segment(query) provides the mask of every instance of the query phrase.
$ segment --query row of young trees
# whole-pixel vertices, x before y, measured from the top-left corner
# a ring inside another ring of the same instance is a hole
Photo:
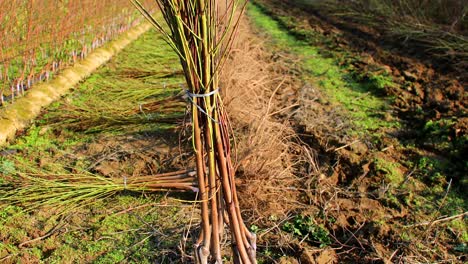
[[[363,11],[380,15],[392,17],[396,19],[401,19],[412,20],[412,22],[430,23],[434,23],[439,25],[446,26],[448,30],[462,32],[466,32],[468,29],[468,21],[467,17],[468,11],[468,4],[466,0],[358,0],[351,3]],[[343,1],[347,4],[350,4],[350,1]],[[342,0],[338,0],[334,2],[343,2]]]
[[[45,0],[12,0],[10,1],[0,1],[0,106],[13,99],[17,96],[22,94],[35,83],[48,79],[60,69],[84,57],[90,52],[129,28],[141,19],[129,0],[91,0],[75,1],[69,0],[65,1],[55,0],[51,1]]]

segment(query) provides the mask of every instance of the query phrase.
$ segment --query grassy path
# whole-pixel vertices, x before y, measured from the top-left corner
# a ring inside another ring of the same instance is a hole
[[[4,145],[11,139],[13,139],[18,131],[23,129],[29,125],[31,120],[35,118],[40,114],[42,109],[66,94],[71,88],[87,77],[99,67],[104,64],[127,45],[136,39],[150,28],[149,23],[143,23],[124,33],[116,39],[102,47],[95,50],[86,58],[63,70],[51,80],[43,83],[36,83],[33,90],[27,92],[23,98],[16,99],[14,103],[6,106],[2,106],[0,110],[0,146]]]
[[[15,143],[0,151],[0,194],[10,188],[9,181],[19,174],[70,174],[89,173],[115,179],[121,179],[124,185],[124,177],[153,174],[182,168],[188,165],[180,160],[177,128],[183,115],[185,103],[173,97],[178,93],[183,82],[177,58],[156,32],[150,31],[131,44],[107,64],[99,69],[76,88],[74,92],[50,106],[26,133],[17,139]],[[119,262],[140,263],[172,263],[177,253],[182,230],[190,219],[191,204],[184,205],[176,199],[194,199],[190,196],[176,198],[159,194],[143,194],[123,191],[122,195],[96,201],[92,205],[73,210],[65,215],[57,216],[56,208],[45,207],[41,209],[29,211],[27,206],[0,204],[0,262],[23,263],[39,262],[54,263],[115,263]]]

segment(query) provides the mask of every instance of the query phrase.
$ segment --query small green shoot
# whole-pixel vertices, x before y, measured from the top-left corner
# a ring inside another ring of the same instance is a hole
[[[310,216],[296,215],[292,220],[285,223],[282,227],[283,230],[292,234],[302,240],[302,239],[306,240],[311,243],[316,243],[322,248],[327,246],[332,243],[328,230],[322,226],[315,223],[313,219]]]

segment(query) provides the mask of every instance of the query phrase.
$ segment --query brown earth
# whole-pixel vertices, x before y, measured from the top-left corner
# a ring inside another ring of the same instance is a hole
[[[464,79],[455,77],[457,73],[435,67],[420,59],[389,51],[378,43],[363,38],[359,34],[346,32],[335,24],[311,13],[284,2],[267,1],[274,15],[294,17],[296,22],[303,21],[297,27],[318,32],[330,38],[337,49],[350,51],[364,59],[352,62],[357,71],[366,72],[371,67],[379,65],[392,75],[398,86],[386,88],[386,95],[395,96],[394,108],[397,115],[389,118],[401,120],[404,129],[386,132],[377,143],[371,143],[368,138],[357,138],[348,134],[352,126],[347,120],[347,116],[332,105],[324,103],[327,99],[314,84],[305,83],[296,75],[297,66],[293,63],[298,60],[282,52],[280,60],[276,54],[282,51],[262,49],[262,56],[254,56],[257,61],[263,58],[262,65],[270,65],[265,69],[250,61],[253,66],[241,69],[259,79],[287,79],[278,89],[274,81],[267,84],[274,92],[277,109],[293,109],[273,116],[276,122],[287,123],[296,134],[287,138],[307,151],[289,150],[294,175],[299,178],[292,182],[260,183],[267,186],[256,187],[255,200],[261,200],[265,189],[272,185],[283,190],[279,204],[288,204],[281,199],[298,197],[291,210],[283,210],[286,221],[296,214],[315,216],[314,221],[327,227],[334,242],[329,248],[320,249],[317,244],[298,241],[281,231],[278,223],[266,237],[277,243],[276,250],[286,254],[296,256],[296,260],[285,258],[271,260],[280,263],[376,263],[442,261],[462,263],[467,257],[454,249],[459,240],[444,227],[420,224],[440,216],[437,209],[421,209],[417,204],[432,186],[416,178],[412,174],[424,174],[410,162],[426,155],[442,160],[446,150],[430,144],[422,144],[418,133],[428,121],[448,118],[456,120],[448,132],[460,139],[466,136],[466,110],[467,94],[464,87]],[[270,226],[275,223],[265,221],[279,214],[277,206],[273,206],[271,199],[268,208],[256,213],[259,225]],[[456,164],[466,154],[466,145],[461,145],[458,155],[448,157]],[[443,207],[443,192],[434,200],[425,202]],[[466,168],[451,176],[463,180]],[[418,143],[416,148],[405,146],[407,140]],[[391,164],[391,168],[382,167],[381,161]],[[288,196],[291,191],[299,191],[299,195]],[[270,77],[262,77],[266,70]],[[410,239],[401,235],[409,233]],[[238,113],[230,111],[235,118]],[[390,179],[397,174],[397,179]]]

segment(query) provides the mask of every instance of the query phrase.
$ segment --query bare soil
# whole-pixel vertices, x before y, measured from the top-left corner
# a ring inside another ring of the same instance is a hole
[[[459,251],[456,246],[463,245],[462,233],[455,234],[449,222],[434,226],[431,222],[448,215],[439,209],[454,206],[447,201],[447,192],[464,201],[452,214],[466,212],[466,197],[460,193],[466,186],[467,168],[463,161],[467,155],[466,134],[466,108],[467,98],[465,77],[457,75],[461,72],[446,66],[437,66],[431,59],[420,54],[413,56],[411,52],[401,52],[401,47],[380,39],[377,31],[369,26],[352,24],[324,17],[314,11],[297,6],[288,1],[256,1],[289,32],[300,40],[309,41],[307,30],[325,36],[329,42],[321,46],[332,52],[346,50],[352,59],[343,61],[344,66],[352,66],[354,72],[368,72],[377,66],[386,70],[397,85],[385,87],[382,97],[393,97],[392,112],[382,118],[399,121],[402,126],[397,129],[382,128],[362,137],[352,134],[353,126],[346,115],[321,92],[319,85],[304,81],[298,60],[281,47],[270,49],[270,59],[275,62],[272,71],[290,77],[288,91],[293,91],[294,95],[286,93],[279,96],[279,108],[296,104],[300,105],[288,114],[277,116],[280,120],[289,120],[302,144],[312,149],[310,161],[296,163],[296,175],[302,175],[298,188],[302,195],[295,210],[287,212],[289,216],[296,214],[313,216],[316,224],[323,225],[330,231],[333,243],[324,250],[318,242],[304,243],[304,236],[295,241],[283,238],[283,251],[295,252],[296,257],[276,260],[280,263],[407,263],[440,261],[444,263],[463,263],[466,259],[466,251]],[[428,123],[449,119],[453,121],[447,127],[444,147],[428,127]],[[420,164],[427,157],[449,165],[439,167],[433,171],[425,169]],[[445,177],[429,180],[436,171]],[[318,45],[312,39],[310,45]],[[467,223],[462,215],[458,218]]]

